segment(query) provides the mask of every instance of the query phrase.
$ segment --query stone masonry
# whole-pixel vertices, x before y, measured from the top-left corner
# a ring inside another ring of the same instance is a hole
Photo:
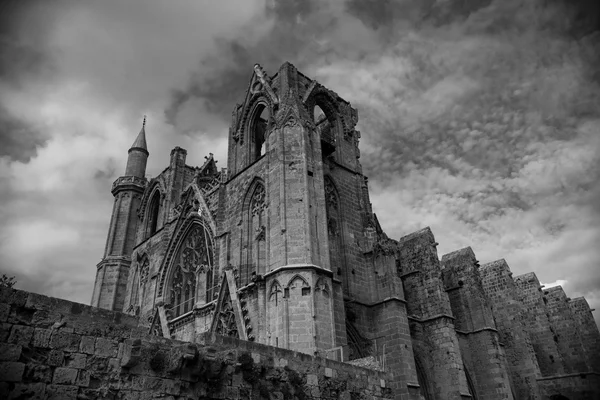
[[[148,152],[145,121],[129,152],[125,174],[111,186],[114,203],[104,256],[97,266],[92,305],[103,310],[20,292],[3,292],[2,319],[4,325],[2,377],[4,391],[13,397],[146,398],[151,394],[168,398],[371,399],[600,399],[600,335],[585,298],[569,299],[561,287],[543,289],[534,273],[514,277],[504,259],[481,266],[469,246],[439,257],[434,233],[427,227],[396,240],[386,235],[371,207],[367,180],[360,163],[358,111],[338,95],[285,62],[272,76],[259,65],[249,70],[249,85],[234,108],[229,131],[227,168],[219,168],[211,153],[201,167],[186,165],[187,151],[176,146],[171,152],[169,165],[156,177],[146,179]]]
[[[316,399],[333,398],[354,399],[365,398],[383,400],[394,398],[392,391],[387,385],[388,377],[385,373],[326,359],[228,337],[205,334],[198,334],[193,343],[180,341],[149,335],[146,329],[139,328],[136,318],[120,313],[6,288],[0,288],[0,399],[54,399],[58,400],[81,399],[173,399]]]

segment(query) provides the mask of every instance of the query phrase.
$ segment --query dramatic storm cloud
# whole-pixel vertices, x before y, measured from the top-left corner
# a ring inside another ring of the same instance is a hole
[[[137,132],[143,115],[148,114],[149,175],[155,175],[166,166],[170,149],[177,145],[188,149],[188,164],[199,165],[210,151],[225,165],[227,127],[234,104],[241,100],[256,62],[272,74],[286,60],[349,100],[359,111],[363,170],[369,176],[373,207],[389,236],[396,238],[430,225],[439,243],[440,255],[470,245],[482,263],[505,258],[516,276],[533,270],[544,284],[561,284],[571,297],[585,295],[593,308],[600,309],[600,185],[600,11],[596,1],[538,0],[496,0],[446,1],[424,0],[246,1],[180,1],[174,6],[163,1],[43,2],[14,1],[2,11],[0,39],[0,272],[16,275],[21,288],[89,303],[96,265],[102,255],[112,204],[109,184],[124,171],[127,151]]]

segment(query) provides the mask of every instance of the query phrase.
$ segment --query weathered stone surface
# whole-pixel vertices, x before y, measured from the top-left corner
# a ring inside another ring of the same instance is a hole
[[[25,364],[18,362],[0,362],[0,382],[21,382],[23,374],[25,368]]]
[[[45,390],[46,386],[44,383],[37,383],[27,384],[19,383],[11,390],[9,396],[5,397],[9,400],[24,399],[41,400],[46,398],[45,394]]]
[[[19,325],[13,325],[8,341],[9,343],[22,345],[23,346],[28,346],[33,336],[34,329],[31,327]]]
[[[118,339],[112,332],[106,338],[101,330],[96,337],[71,332],[67,324],[55,327],[53,335],[62,330],[65,334],[47,342],[42,328],[30,327],[39,330],[37,345],[25,348],[14,343],[0,342],[6,358],[15,359],[19,351],[30,361],[26,364],[18,361],[0,362],[0,394],[7,394],[2,398],[42,398],[47,399],[104,398],[108,395],[121,399],[186,398],[221,398],[240,399],[265,397],[265,393],[271,393],[273,398],[285,399],[294,394],[310,392],[310,387],[316,387],[320,397],[321,390],[317,387],[327,380],[327,394],[349,399],[350,393],[342,382],[352,376],[375,376],[355,383],[354,388],[361,392],[381,395],[380,399],[392,399],[391,393],[384,395],[378,391],[381,380],[388,378],[384,372],[372,371],[325,359],[254,343],[218,336],[205,335],[197,339],[204,344],[184,343],[143,334],[139,339],[129,339],[135,328],[124,328]],[[87,316],[80,314],[70,316],[72,325],[82,322]],[[70,351],[77,345],[78,350],[91,350],[93,343],[94,354]],[[36,297],[36,305],[43,307],[50,302]],[[138,361],[131,365],[132,354]],[[114,315],[110,313],[106,317],[113,321]],[[25,332],[21,324],[18,333]],[[281,366],[281,360],[286,360],[286,366]],[[55,344],[57,349],[46,348]],[[42,323],[31,320],[32,324]]]
[[[60,350],[51,350],[48,355],[47,363],[51,366],[59,366],[63,364],[64,356],[64,352]]]
[[[363,174],[360,158],[357,110],[338,95],[285,63],[271,76],[256,64],[246,96],[234,108],[229,134],[227,168],[219,170],[211,153],[201,167],[186,166],[187,151],[179,147],[172,149],[168,166],[152,180],[145,179],[148,153],[144,125],[128,154],[126,172],[112,184],[114,204],[105,253],[97,267],[91,307],[41,295],[0,288],[0,338],[2,361],[18,368],[0,386],[0,394],[52,398],[178,399],[191,398],[352,399],[542,399],[563,394],[572,399],[599,398],[600,334],[585,300],[571,299],[560,289],[542,289],[534,273],[513,278],[505,262],[495,262],[480,268],[471,247],[458,250],[439,258],[433,233],[428,227],[394,240],[386,235],[372,210],[367,179]]]
[[[4,343],[0,343],[0,361],[18,361],[21,353],[22,346],[18,345],[8,344]]]
[[[77,377],[77,370],[72,368],[67,368],[61,367],[55,369],[53,377],[53,384],[60,384],[71,385],[75,384],[75,381]]]

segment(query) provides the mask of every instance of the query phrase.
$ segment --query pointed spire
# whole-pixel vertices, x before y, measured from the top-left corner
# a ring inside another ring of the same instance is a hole
[[[136,139],[132,145],[130,150],[136,148],[134,149],[139,149],[144,150],[147,154],[148,152],[145,131],[146,120],[146,116],[144,114],[144,117],[142,127]]]

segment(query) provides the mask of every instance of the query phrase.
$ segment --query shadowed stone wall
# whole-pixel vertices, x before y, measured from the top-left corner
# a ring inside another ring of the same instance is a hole
[[[382,400],[393,398],[391,388],[387,388],[388,376],[384,373],[278,348],[220,336],[198,335],[194,344],[148,335],[147,329],[138,327],[136,317],[13,289],[0,288],[0,398],[7,399],[188,399],[267,399],[271,398],[324,399],[353,399],[366,398]]]

